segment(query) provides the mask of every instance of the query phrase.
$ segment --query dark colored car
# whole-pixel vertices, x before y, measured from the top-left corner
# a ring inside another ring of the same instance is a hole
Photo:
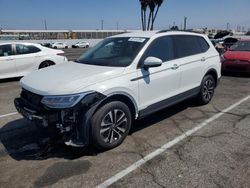
[[[227,72],[231,72],[240,73],[244,72],[245,73],[250,73],[250,40],[243,40],[239,41],[233,45],[231,47],[227,52],[226,51],[222,57],[222,72],[226,73]]]

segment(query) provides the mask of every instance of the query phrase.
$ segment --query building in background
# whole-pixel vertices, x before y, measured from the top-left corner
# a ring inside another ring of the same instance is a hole
[[[127,30],[1,30],[0,35],[0,40],[42,40],[63,39],[102,39],[111,36],[128,32],[131,32]]]

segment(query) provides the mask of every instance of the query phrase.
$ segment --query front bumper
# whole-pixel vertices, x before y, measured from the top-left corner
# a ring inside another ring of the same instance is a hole
[[[16,98],[14,101],[15,106],[17,110],[22,116],[28,120],[33,122],[42,127],[48,127],[50,123],[50,125],[59,121],[59,112],[46,111],[46,110],[41,108],[35,107],[25,100],[26,99],[20,98]]]
[[[37,95],[25,90],[23,90],[20,98],[16,98],[14,101],[15,106],[18,112],[25,118],[30,121],[34,122],[37,126],[50,129],[56,129],[58,133],[62,136],[62,141],[66,143],[70,141],[72,144],[72,140],[77,140],[77,143],[81,143],[81,145],[87,145],[89,142],[89,134],[90,120],[97,107],[106,97],[99,93],[95,92],[88,95],[83,98],[78,104],[71,108],[65,109],[51,109],[45,106],[41,102],[42,96]]]

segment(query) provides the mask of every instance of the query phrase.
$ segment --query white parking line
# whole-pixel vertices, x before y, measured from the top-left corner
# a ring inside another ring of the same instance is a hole
[[[250,95],[249,95],[236,103],[223,110],[219,113],[216,114],[210,118],[199,124],[195,127],[189,130],[181,135],[177,137],[173,140],[165,144],[161,147],[157,149],[143,158],[132,164],[132,165],[116,174],[97,186],[97,188],[105,188],[111,185],[130,173],[140,167],[147,162],[152,159],[166,151],[168,149],[175,145],[189,136],[193,134],[206,126],[210,123],[214,121],[220,117],[225,113],[229,112],[230,111],[244,102],[250,99]]]
[[[2,118],[15,115],[19,113],[16,112],[11,113],[2,115],[0,115],[0,118]]]

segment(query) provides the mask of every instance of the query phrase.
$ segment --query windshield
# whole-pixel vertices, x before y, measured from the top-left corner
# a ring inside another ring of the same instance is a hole
[[[231,46],[230,50],[233,51],[250,51],[250,41],[240,41]]]
[[[87,64],[94,65],[105,66],[124,67],[129,66],[132,62],[138,53],[142,48],[144,46],[148,39],[144,38],[124,37],[121,37],[117,38],[109,38],[105,39],[99,43],[94,47],[81,56],[77,61],[77,63]]]

